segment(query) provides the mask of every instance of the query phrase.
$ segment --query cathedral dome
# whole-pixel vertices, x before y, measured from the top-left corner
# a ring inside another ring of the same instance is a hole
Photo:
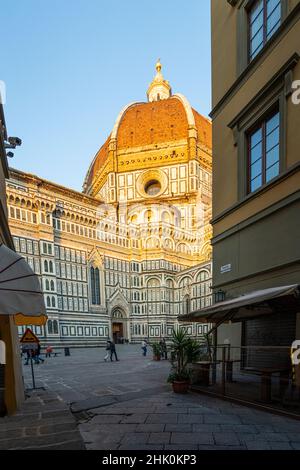
[[[140,103],[132,103],[121,110],[112,132],[107,140],[97,153],[88,171],[84,185],[84,192],[94,195],[93,186],[95,181],[103,171],[108,162],[115,158],[113,171],[118,172],[118,154],[143,152],[172,143],[180,142],[187,143],[189,138],[193,137],[196,141],[196,145],[200,145],[211,151],[211,121],[194,110],[186,98],[180,94],[171,95],[171,87],[161,74],[161,66],[160,61],[156,64],[157,74],[150,86],[147,94],[149,102]],[[161,87],[165,87],[163,93]]]

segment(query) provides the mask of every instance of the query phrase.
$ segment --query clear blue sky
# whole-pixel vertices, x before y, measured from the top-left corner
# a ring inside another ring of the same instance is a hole
[[[165,78],[169,80],[174,92],[183,93],[201,114],[208,115],[211,104],[210,65],[210,0],[1,0],[1,17],[0,40],[1,47],[0,80],[5,81],[7,89],[6,117],[9,134],[21,137],[24,143],[10,162],[13,167],[36,174],[50,180],[80,191],[87,170],[92,159],[111,131],[115,120],[122,107],[131,101],[145,101],[147,88],[155,73],[154,68],[157,58],[161,58]]]

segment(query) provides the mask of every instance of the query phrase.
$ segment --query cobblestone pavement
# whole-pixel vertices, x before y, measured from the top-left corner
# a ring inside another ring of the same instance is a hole
[[[46,359],[45,362],[34,367],[37,386],[42,386],[55,392],[61,399],[70,404],[77,410],[82,409],[95,408],[98,403],[114,401],[114,397],[119,397],[138,394],[149,390],[158,388],[163,390],[167,389],[166,380],[170,366],[168,361],[153,362],[151,353],[144,359],[140,345],[117,345],[117,352],[120,362],[105,362],[103,358],[107,352],[103,348],[81,349],[71,349],[71,357],[66,357],[62,355]],[[23,366],[26,387],[32,387],[30,366]]]
[[[202,395],[190,394],[186,396],[178,396],[170,392],[162,392],[143,398],[133,399],[125,402],[90,410],[79,426],[82,435],[87,449],[150,450],[219,450],[223,449],[276,450],[300,450],[300,422],[240,406]]]
[[[30,393],[30,397],[24,403],[21,410],[15,415],[10,417],[0,418],[0,450],[34,449],[65,450],[83,450],[85,447],[77,426],[76,420],[70,411],[69,407],[52,392],[43,390],[38,390]]]
[[[185,396],[174,395],[166,381],[169,368],[168,361],[153,362],[150,357],[142,358],[140,346],[121,346],[117,348],[121,362],[103,363],[104,351],[99,349],[83,350],[71,350],[71,357],[52,358],[35,368],[38,383],[57,394],[59,398],[69,404],[77,420],[78,427],[87,449],[103,450],[164,450],[259,449],[300,450],[300,425],[298,421],[233,404],[209,397],[191,393]],[[26,382],[30,385],[29,367],[24,367]]]

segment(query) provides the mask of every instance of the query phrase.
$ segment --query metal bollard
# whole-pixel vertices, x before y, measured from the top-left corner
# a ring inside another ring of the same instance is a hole
[[[65,347],[64,350],[65,356],[70,356],[70,348],[69,347]]]

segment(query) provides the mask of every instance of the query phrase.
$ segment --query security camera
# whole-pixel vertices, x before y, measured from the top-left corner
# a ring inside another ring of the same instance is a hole
[[[14,157],[14,153],[12,152],[8,152],[7,155],[8,158],[13,158]]]
[[[10,137],[9,136],[8,141],[11,145],[16,147],[17,146],[21,146],[22,144],[22,140],[20,138],[16,137]]]

